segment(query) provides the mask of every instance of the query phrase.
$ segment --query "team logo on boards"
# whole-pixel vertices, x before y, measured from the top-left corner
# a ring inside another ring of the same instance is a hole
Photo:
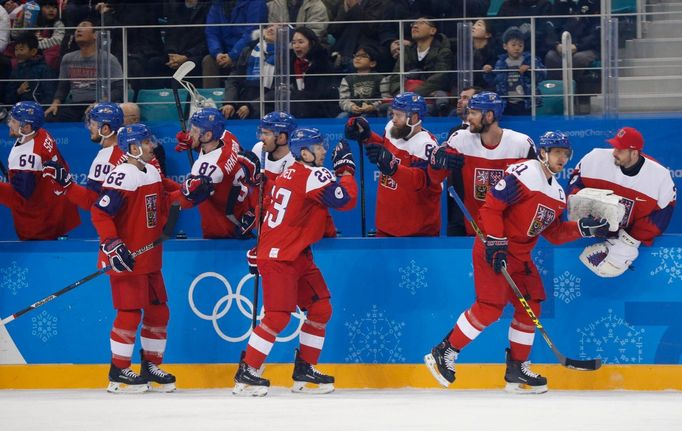
[[[504,171],[501,169],[496,169],[476,168],[474,171],[474,199],[481,201],[485,201],[485,197],[489,189],[497,184],[504,176]]]
[[[552,209],[541,204],[538,204],[535,215],[529,227],[528,232],[528,236],[533,237],[538,235],[552,223],[555,219],[555,211]]]
[[[145,195],[145,200],[147,227],[150,228],[156,227],[158,223],[157,210],[157,194]]]

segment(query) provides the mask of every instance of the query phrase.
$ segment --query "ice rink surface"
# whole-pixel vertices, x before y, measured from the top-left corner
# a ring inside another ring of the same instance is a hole
[[[340,390],[328,395],[293,394],[284,388],[273,388],[266,398],[239,398],[232,396],[230,390],[179,390],[171,394],[151,393],[133,395],[121,394],[113,395],[101,390],[0,390],[0,430],[41,431],[52,430],[87,431],[121,430],[244,431],[329,430],[449,430],[500,431],[515,430],[534,431],[585,430],[616,431],[669,431],[682,429],[682,392],[582,391],[554,391],[541,395],[514,395],[499,391],[458,391],[407,389],[393,390]]]

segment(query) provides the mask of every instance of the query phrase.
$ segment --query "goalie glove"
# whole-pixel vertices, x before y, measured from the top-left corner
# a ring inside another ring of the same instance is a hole
[[[120,238],[114,238],[105,241],[101,244],[101,248],[107,257],[112,268],[116,272],[132,272],[135,264],[135,260],[125,244]]]
[[[609,225],[607,220],[603,218],[602,219],[598,219],[591,217],[584,217],[579,220],[577,224],[580,232],[581,236],[585,238],[589,238],[593,237],[604,238],[608,235],[609,231],[608,229]]]
[[[51,178],[57,184],[66,189],[73,183],[71,174],[67,171],[65,167],[58,162],[52,161],[46,161],[43,165],[42,176]]]
[[[601,277],[608,278],[617,277],[626,271],[638,256],[638,249],[640,242],[621,229],[617,238],[611,239],[586,247],[579,257],[580,261],[589,269],[597,275]]]
[[[585,188],[580,190],[576,193],[568,196],[568,220],[573,221],[577,221],[585,217],[591,217],[599,219],[606,219],[609,225],[609,232],[617,232],[620,224],[625,214],[625,206],[620,202],[622,198],[618,195],[614,194],[612,190],[608,190],[593,188]]]

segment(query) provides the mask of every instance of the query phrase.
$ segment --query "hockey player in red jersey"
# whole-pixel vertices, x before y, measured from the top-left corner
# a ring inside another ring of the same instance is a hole
[[[538,159],[525,161],[508,167],[506,174],[487,194],[485,204],[480,208],[478,225],[487,236],[485,242],[475,241],[473,252],[473,262],[476,297],[474,304],[460,315],[454,328],[443,341],[425,356],[425,363],[439,383],[446,387],[455,380],[455,362],[459,353],[487,327],[499,319],[506,304],[511,302],[515,310],[508,334],[510,348],[506,350],[506,389],[511,392],[543,393],[547,391],[547,379],[531,371],[528,359],[534,338],[535,326],[501,273],[504,267],[518,286],[536,316],[540,317],[541,303],[546,297],[540,276],[531,258],[531,252],[538,240],[540,234],[555,245],[585,237],[602,236],[609,230],[606,220],[587,217],[575,222],[562,221],[562,214],[566,206],[565,193],[554,176],[561,172],[570,158],[572,151],[568,138],[560,132],[547,132],[540,138]]]
[[[118,144],[122,150],[126,151],[127,161],[114,167],[105,180],[99,198],[91,210],[92,220],[100,239],[99,267],[110,265],[114,268],[110,276],[113,304],[117,312],[110,335],[110,341],[112,356],[109,374],[108,392],[144,392],[154,384],[162,391],[171,391],[175,389],[175,377],[159,368],[165,352],[169,314],[166,291],[161,271],[162,261],[162,245],[157,246],[135,258],[131,255],[131,250],[136,250],[158,239],[168,216],[170,201],[163,187],[159,171],[149,163],[154,157],[153,149],[156,139],[144,124],[133,124],[119,129]],[[136,335],[141,320],[141,336],[142,358],[141,373],[137,374],[130,368]],[[194,190],[187,192],[187,196],[202,192],[198,187],[200,183],[190,184]]]
[[[80,224],[80,217],[76,206],[67,200],[62,191],[55,191],[51,180],[42,176],[43,165],[52,161],[67,166],[53,138],[42,126],[44,119],[44,111],[38,103],[30,101],[16,103],[10,112],[8,123],[10,136],[18,138],[10,151],[8,162],[9,183],[0,183],[0,204],[7,206],[11,211],[17,236],[22,240],[53,240],[67,233]]]
[[[620,203],[625,207],[625,214],[621,222],[617,237],[610,238],[605,242],[588,246],[580,259],[591,271],[602,277],[614,277],[623,273],[637,257],[640,243],[651,245],[654,239],[665,231],[671,219],[676,200],[676,189],[668,169],[642,152],[644,144],[644,140],[640,132],[630,127],[623,127],[612,139],[608,140],[614,149],[594,149],[582,158],[573,173],[570,182],[570,194],[574,194],[585,188],[593,188],[609,190],[620,196]]]
[[[103,102],[95,105],[86,115],[86,126],[90,134],[91,141],[100,144],[101,148],[90,166],[87,184],[82,186],[74,182],[67,168],[57,161],[49,161],[43,164],[43,177],[51,177],[71,202],[77,205],[82,209],[89,211],[101,192],[102,185],[108,174],[119,164],[125,161],[125,156],[122,150],[117,145],[117,131],[123,124],[123,112],[117,103]]]
[[[201,225],[204,238],[230,238],[241,237],[243,232],[250,230],[249,226],[253,224],[252,217],[244,217],[249,210],[248,191],[248,184],[254,184],[259,174],[259,163],[257,158],[252,152],[242,151],[236,139],[223,140],[226,136],[224,118],[221,112],[214,108],[204,108],[194,113],[190,120],[191,127],[189,134],[191,141],[199,143],[201,149],[198,157],[192,167],[189,179],[204,176],[209,177],[214,188],[212,195],[198,206],[201,217]],[[186,208],[196,204],[181,198],[181,205]]]
[[[272,197],[262,224],[257,252],[257,270],[261,273],[263,286],[264,317],[251,334],[246,350],[235,377],[234,395],[267,395],[269,381],[259,375],[258,370],[265,361],[279,333],[287,326],[292,312],[298,307],[307,313],[307,318],[301,328],[300,347],[296,352],[293,376],[294,383],[292,391],[326,393],[333,390],[334,377],[322,374],[315,369],[325,339],[325,327],[332,314],[329,291],[320,271],[314,263],[310,246],[323,237],[329,209],[348,210],[354,207],[357,195],[357,186],[353,177],[355,165],[349,146],[344,140],[338,143],[332,155],[335,174],[322,166],[327,151],[326,142],[317,129],[297,129],[290,140],[290,150],[297,161],[275,179],[272,191]],[[249,264],[255,266],[256,260],[252,249]]]
[[[376,211],[376,220],[377,236],[387,237],[424,236],[439,236],[441,223],[440,203],[442,188],[441,182],[432,182],[427,172],[428,160],[432,150],[438,145],[433,135],[422,127],[422,121],[427,112],[426,103],[420,95],[408,91],[396,96],[391,103],[393,118],[386,125],[383,137],[371,132],[368,122],[362,117],[351,118],[346,125],[346,137],[363,143],[369,160],[376,164],[381,174],[378,183]]]
[[[469,125],[468,129],[459,130],[452,134],[444,145],[435,150],[431,155],[429,171],[434,182],[440,182],[454,169],[459,172],[460,179],[454,181],[456,190],[475,220],[478,216],[478,211],[485,201],[487,192],[504,176],[504,171],[509,165],[523,160],[536,158],[534,142],[527,135],[508,129],[500,128],[499,123],[504,107],[503,102],[495,92],[482,92],[472,96],[468,103],[467,121]],[[449,235],[474,235],[473,229],[464,221],[462,214],[458,211],[459,221],[453,220],[449,229]]]

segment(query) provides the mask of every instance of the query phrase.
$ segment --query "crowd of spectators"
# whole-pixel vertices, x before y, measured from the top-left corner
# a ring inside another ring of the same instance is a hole
[[[142,89],[169,88],[173,72],[187,60],[197,64],[190,77],[198,88],[225,88],[221,109],[226,118],[259,118],[260,84],[264,85],[267,102],[274,99],[275,47],[276,30],[286,23],[290,23],[290,96],[293,114],[301,118],[385,114],[385,105],[402,89],[418,93],[427,99],[430,115],[451,115],[456,101],[457,23],[442,19],[472,17],[474,86],[496,91],[509,101],[507,114],[529,114],[531,83],[560,76],[561,54],[560,35],[564,29],[572,32],[574,65],[578,87],[589,65],[599,59],[599,20],[580,16],[599,13],[598,0],[504,0],[496,16],[511,18],[503,20],[487,18],[491,0],[136,0],[98,2],[82,0],[0,0],[0,106],[8,107],[20,100],[34,100],[45,105],[48,121],[79,121],[86,106],[96,100],[97,68],[95,38],[97,26],[111,27],[111,56],[99,61],[111,70],[111,101],[123,101],[124,90],[135,96]],[[530,16],[546,16],[536,20],[534,69],[530,69]],[[123,88],[122,64],[127,64],[127,87]],[[271,24],[260,32],[258,22]],[[397,24],[387,20],[403,20],[404,29]],[[560,18],[556,16],[573,14],[576,18]],[[128,26],[125,39],[120,26]]]

